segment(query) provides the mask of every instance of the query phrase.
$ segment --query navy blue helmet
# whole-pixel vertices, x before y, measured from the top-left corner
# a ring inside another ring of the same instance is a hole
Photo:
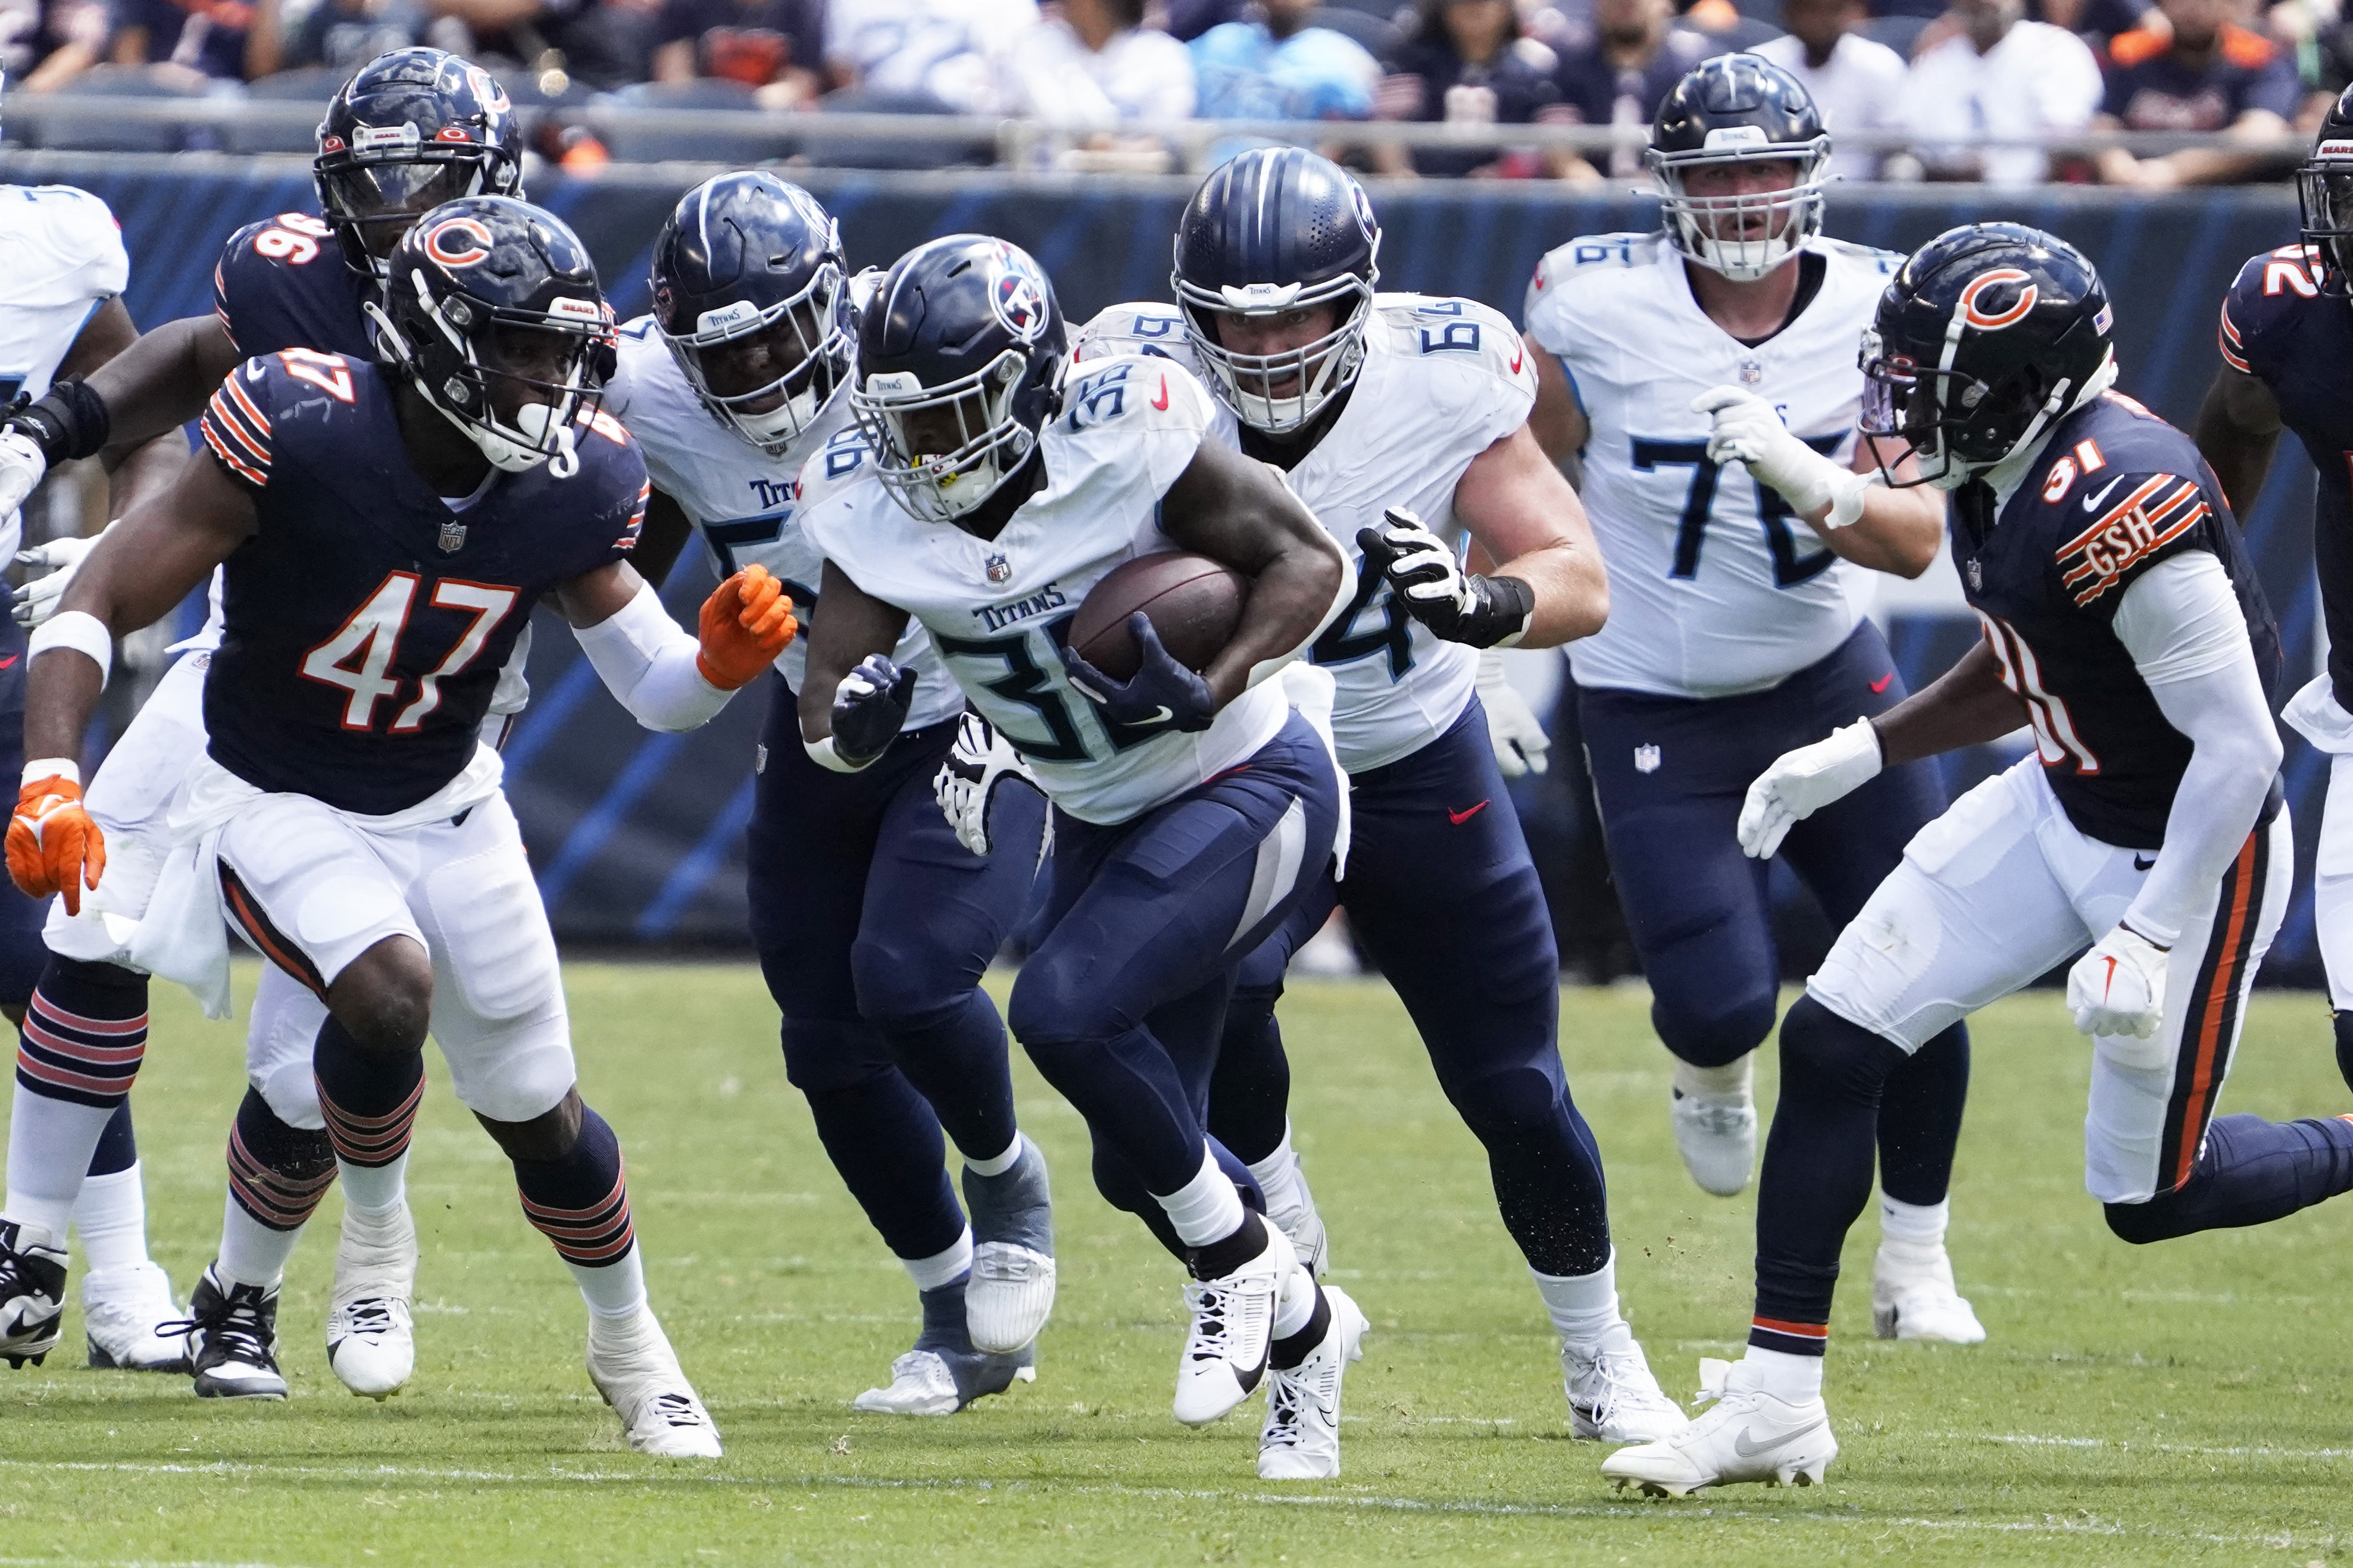
[[[472,195],[522,195],[521,135],[510,99],[483,68],[439,49],[407,47],[383,54],[361,68],[331,100],[318,130],[313,174],[322,215],[334,231],[348,267],[381,279],[395,244],[419,215],[444,203]]]
[[[2349,87],[2333,102],[2318,131],[2312,156],[2297,170],[2302,243],[2312,250],[2324,292],[2341,297],[2348,291],[2348,277],[2353,277],[2353,87]]]
[[[596,414],[613,361],[613,330],[593,263],[577,237],[554,216],[511,197],[474,195],[426,213],[401,240],[390,259],[384,304],[369,304],[380,359],[412,382],[422,395],[465,433],[500,469],[519,473],[552,458],[558,479],[576,470],[573,426]]]
[[[2113,382],[2112,310],[2092,263],[2067,243],[2043,231],[2011,223],[1987,223],[1949,229],[1915,251],[1885,288],[1861,351],[1865,381],[1860,428],[1865,437],[1909,446],[1922,466],[1921,481],[1951,489],[2025,449],[2053,423]],[[1880,448],[1883,470],[1892,466],[1887,448]]]
[[[750,444],[773,456],[783,454],[848,378],[855,326],[838,224],[809,193],[765,172],[717,175],[686,194],[666,221],[654,245],[649,278],[655,322],[697,396],[711,413]]]
[[[1172,284],[1192,346],[1211,386],[1243,423],[1273,435],[1300,429],[1354,381],[1364,360],[1364,336],[1378,276],[1379,227],[1363,187],[1336,164],[1303,148],[1262,148],[1247,152],[1212,172],[1187,205],[1176,231]],[[1329,332],[1298,348],[1269,354],[1240,354],[1227,349],[1217,326],[1220,315],[1274,318],[1324,304],[1335,308]]]
[[[1794,76],[1755,54],[1736,53],[1713,57],[1684,76],[1661,102],[1646,161],[1661,192],[1664,225],[1671,242],[1687,258],[1733,279],[1754,280],[1779,268],[1821,230],[1824,210],[1824,180],[1832,145],[1810,96]],[[1787,186],[1745,194],[1689,195],[1686,177],[1696,169],[1765,163],[1788,164],[1792,173]]]
[[[1050,281],[1028,253],[1006,241],[977,235],[955,235],[927,242],[898,259],[860,318],[852,408],[876,455],[878,478],[907,511],[925,521],[948,521],[978,507],[1020,468],[1035,449],[1038,432],[1057,408],[1067,329]]]

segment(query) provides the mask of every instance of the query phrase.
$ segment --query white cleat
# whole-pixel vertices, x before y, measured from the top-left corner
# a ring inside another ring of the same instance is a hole
[[[1715,1398],[1715,1405],[1673,1436],[1616,1450],[1603,1462],[1602,1474],[1620,1486],[1637,1485],[1644,1495],[1680,1497],[1709,1486],[1753,1482],[1802,1486],[1820,1484],[1838,1450],[1823,1401],[1818,1396],[1799,1402],[1786,1400],[1759,1387],[1746,1363],[1702,1360],[1703,1400]]]
[[[650,1308],[642,1306],[628,1318],[610,1319],[591,1312],[586,1364],[593,1384],[621,1420],[631,1449],[657,1457],[719,1458],[723,1452],[715,1425],[686,1379],[672,1349]]]
[[[1629,1324],[1617,1322],[1596,1343],[1562,1349],[1565,1388],[1571,1412],[1573,1438],[1613,1443],[1650,1443],[1672,1438],[1691,1424],[1680,1406],[1662,1391]]]
[[[1051,1313],[1057,1289],[1057,1265],[1054,1258],[1012,1242],[984,1242],[976,1247],[965,1298],[967,1332],[976,1349],[985,1354],[1010,1355],[1032,1344]]]
[[[28,1223],[0,1222],[0,1357],[12,1368],[20,1368],[26,1360],[38,1367],[60,1339],[68,1260],[65,1237]]]
[[[954,1350],[915,1349],[894,1359],[889,1385],[864,1391],[852,1403],[854,1408],[864,1412],[917,1416],[952,1415],[978,1399],[1007,1391],[1014,1382],[1035,1382],[1034,1343],[1011,1355],[989,1355]]]
[[[1337,1287],[1324,1287],[1331,1321],[1324,1338],[1296,1368],[1270,1370],[1267,1418],[1261,1433],[1258,1468],[1261,1480],[1331,1479],[1340,1476],[1339,1429],[1343,1377],[1348,1363],[1362,1359],[1361,1340],[1370,1325],[1352,1299]]]
[[[399,1392],[414,1373],[415,1354],[411,1306],[417,1252],[413,1219],[404,1202],[386,1221],[372,1224],[359,1217],[347,1204],[343,1217],[326,1333],[328,1361],[338,1378],[354,1395],[382,1400]]]
[[[185,1315],[174,1300],[168,1278],[162,1267],[148,1261],[124,1268],[93,1271],[83,1277],[82,1294],[89,1365],[93,1368],[185,1373],[191,1365]]]
[[[1677,1149],[1692,1178],[1704,1190],[1717,1196],[1736,1196],[1746,1187],[1755,1165],[1757,1120],[1752,1098],[1745,1087],[1736,1099],[1707,1098],[1672,1089],[1672,1120]]]
[[[1873,1289],[1874,1331],[1879,1338],[1962,1344],[1980,1343],[1988,1337],[1969,1301],[1957,1294],[1948,1257],[1939,1246],[1932,1261],[1925,1264],[1894,1258],[1883,1245],[1875,1262]]]
[[[1277,1303],[1285,1282],[1298,1264],[1290,1242],[1277,1227],[1261,1224],[1268,1243],[1262,1251],[1231,1273],[1207,1280],[1187,1282],[1183,1292],[1193,1320],[1179,1363],[1173,1411],[1179,1423],[1201,1426],[1225,1415],[1257,1388],[1266,1370]]]

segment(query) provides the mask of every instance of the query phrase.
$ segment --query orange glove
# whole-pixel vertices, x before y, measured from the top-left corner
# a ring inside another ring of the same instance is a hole
[[[5,837],[5,858],[10,877],[19,889],[33,898],[62,894],[69,915],[79,915],[82,887],[98,888],[106,860],[103,834],[83,806],[79,784],[60,775],[53,774],[24,784]]]
[[[728,691],[742,688],[767,669],[793,639],[798,628],[790,598],[782,593],[782,584],[759,564],[753,564],[717,585],[700,609],[698,670],[712,686]]]

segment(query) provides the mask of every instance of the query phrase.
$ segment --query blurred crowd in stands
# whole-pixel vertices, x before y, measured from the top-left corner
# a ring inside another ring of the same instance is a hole
[[[1169,148],[1122,126],[1189,120],[1394,121],[1647,126],[1663,92],[1703,57],[1754,48],[1805,80],[1833,132],[1880,132],[1907,139],[1906,150],[1843,152],[1837,171],[1849,178],[1957,180],[2011,185],[2055,180],[2157,186],[2263,179],[2286,171],[2277,139],[2309,130],[2353,74],[2353,22],[2328,0],[0,0],[0,55],[10,93],[324,99],[347,72],[382,50],[414,42],[446,47],[490,65],[524,104],[585,102],[599,93],[639,107],[1006,115],[1043,121],[1066,132],[1053,156],[1065,166],[1148,169],[1167,166]],[[1366,148],[1353,157],[1383,174],[1603,180],[1640,173],[1635,146],[1585,157],[1556,149],[1512,149],[1502,136],[1486,145]],[[2211,133],[2208,144],[2145,158],[2115,148],[2080,158],[1983,143],[2113,129]]]

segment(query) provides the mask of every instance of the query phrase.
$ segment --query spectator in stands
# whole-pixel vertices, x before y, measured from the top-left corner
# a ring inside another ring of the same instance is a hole
[[[825,46],[828,72],[836,89],[856,96],[842,106],[968,114],[998,112],[1001,96],[994,55],[1009,40],[1035,27],[1039,17],[1036,0],[828,0]]]
[[[322,0],[299,23],[281,46],[266,30],[248,53],[257,77],[279,70],[324,66],[348,74],[382,53],[423,43],[431,19],[420,0]]]
[[[2120,33],[2111,43],[2099,125],[2137,131],[2225,132],[2233,139],[2265,140],[2287,136],[2303,94],[2294,59],[2268,38],[2228,20],[2230,0],[2158,0],[2167,28]],[[2143,159],[2119,148],[2104,151],[2097,158],[2102,182],[2151,188],[2237,182],[2266,172],[2263,156],[2216,148],[2189,148]]]
[[[1361,120],[1370,117],[1380,66],[1365,48],[1336,31],[1307,25],[1316,0],[1259,0],[1250,19],[1216,26],[1189,44],[1197,80],[1198,113],[1202,119],[1314,120]],[[1212,159],[1231,157],[1248,143],[1213,148]]]
[[[177,77],[192,87],[206,82],[240,82],[251,75],[267,74],[267,58],[248,67],[248,49],[257,37],[275,40],[277,0],[114,0],[109,58],[118,66],[152,66]]]
[[[1416,26],[1388,62],[1376,98],[1379,119],[1463,124],[1527,124],[1560,100],[1554,50],[1521,35],[1512,0],[1418,0]],[[1387,144],[1376,150],[1375,162],[1383,174],[1451,175],[1535,173],[1535,164],[1525,157],[1512,159],[1501,144],[1479,148],[1412,150]]]
[[[9,91],[44,92],[53,89],[99,62],[105,48],[111,21],[103,0],[0,0],[0,65]]]
[[[1703,59],[1724,51],[1724,47],[1700,31],[1675,25],[1672,0],[1594,0],[1594,43],[1585,50],[1564,52],[1557,75],[1562,102],[1575,120],[1586,124],[1632,127],[1647,132],[1666,92]],[[1638,177],[1643,171],[1641,145],[1632,142],[1611,150],[1607,173],[1615,177]]]
[[[1005,112],[1035,118],[1082,135],[1056,156],[1061,166],[1127,172],[1163,172],[1173,163],[1170,148],[1157,138],[1120,133],[1121,122],[1180,121],[1192,117],[1197,98],[1191,56],[1186,46],[1164,32],[1145,26],[1145,0],[1062,0],[1057,11],[1013,40],[1001,63],[1000,84]]]
[[[2102,46],[2112,37],[2140,27],[2163,30],[2165,19],[2151,7],[2150,0],[2029,0],[2026,14],[2029,19],[2051,23]]]
[[[541,72],[560,68],[567,77],[594,89],[607,89],[644,79],[653,16],[632,0],[425,0],[436,18],[427,41],[496,69],[518,68]]]
[[[2050,170],[2048,155],[2037,146],[1984,146],[1989,141],[2025,141],[2081,132],[2088,127],[2104,93],[2099,66],[2089,47],[2063,27],[2023,19],[2023,0],[1956,0],[1952,12],[1959,31],[1919,53],[1911,68],[1905,93],[1905,128],[1920,140],[1917,150],[1929,177],[2011,186],[2041,183]]]
[[[664,83],[706,79],[732,80],[754,89],[761,107],[776,110],[798,108],[824,92],[822,77],[824,14],[822,0],[663,0],[652,31],[652,79]]]
[[[1877,179],[1882,153],[1852,147],[1847,140],[1852,132],[1886,132],[1901,126],[1906,64],[1894,50],[1860,34],[1867,15],[1861,0],[1784,0],[1782,15],[1787,34],[1754,47],[1751,51],[1792,73],[1807,89],[1835,141],[1830,174],[1850,180]]]

